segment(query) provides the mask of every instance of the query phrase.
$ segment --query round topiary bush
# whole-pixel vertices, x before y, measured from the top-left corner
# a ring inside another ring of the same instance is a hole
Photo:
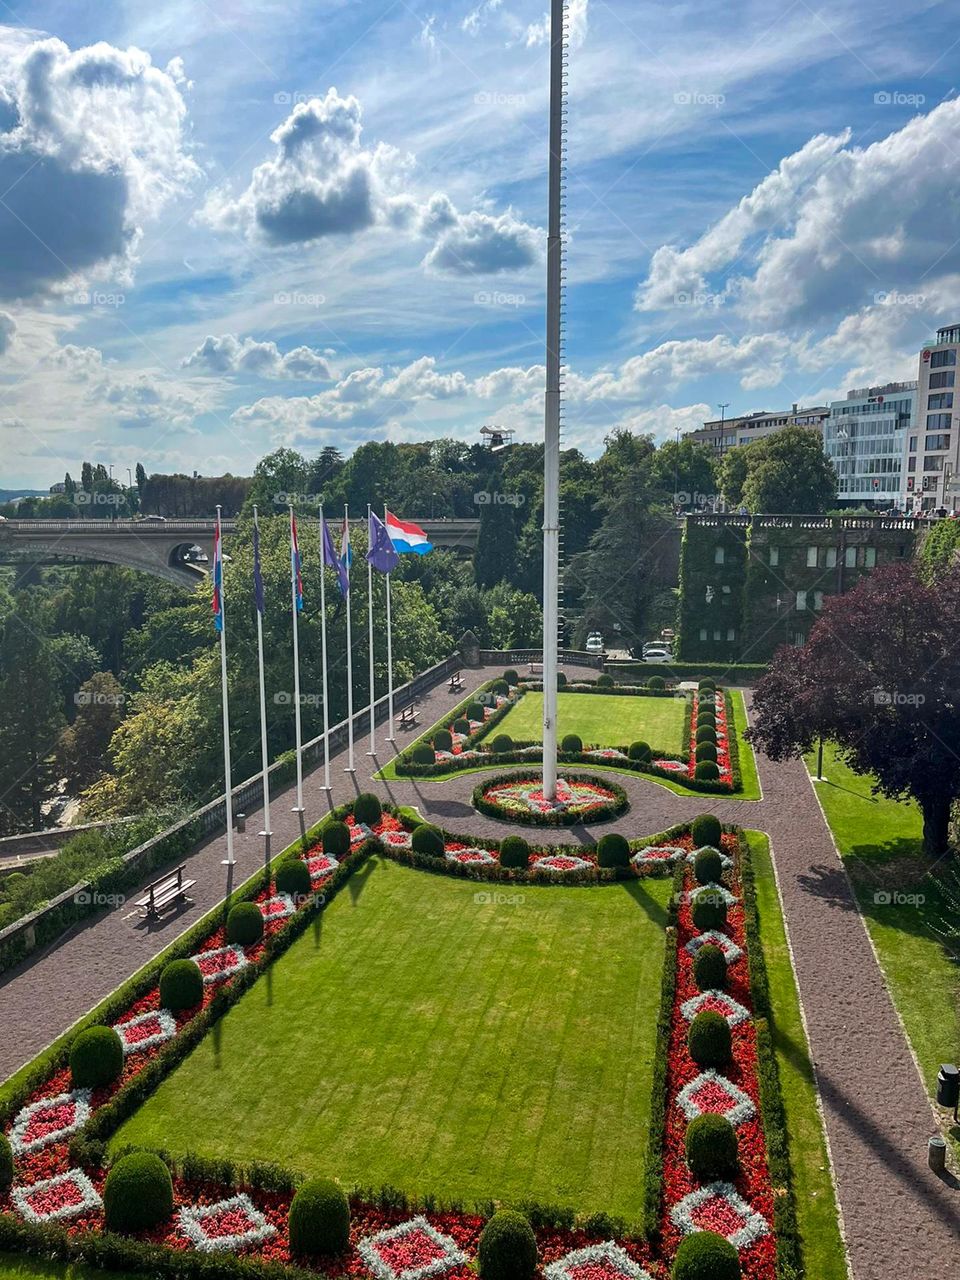
[[[580,753],[583,749],[583,743],[581,737],[576,734],[568,734],[563,737],[561,744],[561,751],[572,753]]]
[[[695,1063],[703,1068],[722,1068],[731,1061],[731,1031],[726,1019],[718,1011],[704,1010],[695,1015],[688,1031],[687,1041],[690,1054]]]
[[[0,1134],[0,1195],[6,1194],[12,1184],[14,1175],[13,1151],[6,1135]]]
[[[480,1235],[478,1246],[478,1269],[481,1280],[532,1280],[537,1267],[538,1253],[536,1238],[528,1219],[516,1211],[504,1209],[497,1211],[486,1223]]]
[[[697,816],[691,825],[691,833],[695,848],[709,845],[720,848],[722,830],[720,820],[711,814],[705,814]]]
[[[530,851],[528,843],[523,837],[515,835],[508,835],[501,839],[499,847],[500,861],[501,866],[512,869],[527,869],[529,862]]]
[[[705,1113],[692,1120],[688,1126],[685,1135],[685,1149],[687,1164],[692,1174],[701,1182],[732,1181],[739,1171],[738,1140],[733,1126],[725,1116],[713,1113]]]
[[[118,1033],[111,1026],[94,1026],[81,1031],[74,1040],[70,1052],[70,1064],[73,1087],[78,1088],[96,1088],[115,1081],[122,1073],[124,1056],[122,1042]]]
[[[711,846],[704,846],[697,851],[694,863],[694,872],[697,882],[702,885],[717,884],[721,881],[723,866],[722,856],[718,850]]]
[[[349,853],[351,848],[350,829],[344,821],[336,820],[328,824],[322,831],[321,842],[323,852],[334,857],[342,857]]]
[[[715,681],[710,677],[704,677],[698,683],[698,690],[701,692],[709,690],[710,691],[715,691],[717,686]]]
[[[695,765],[695,779],[701,781],[715,781],[719,779],[720,775],[719,766],[714,761],[708,760],[703,760]]]
[[[492,686],[492,691],[496,694],[503,696],[507,696],[509,693],[509,684],[504,679],[497,679]]]
[[[226,935],[228,943],[238,944],[242,946],[252,945],[261,939],[264,927],[263,918],[258,903],[250,901],[235,903],[228,913],[226,924]]]
[[[452,734],[447,729],[440,729],[434,734],[433,741],[433,746],[436,751],[444,751],[448,752],[452,750],[453,742]]]
[[[628,751],[628,756],[631,760],[635,760],[643,762],[650,760],[652,755],[652,751],[648,743],[641,741],[636,741],[629,746]]]
[[[709,742],[715,745],[717,740],[716,730],[714,726],[708,725],[704,725],[697,728],[696,735],[696,742],[698,745],[703,742]]]
[[[443,837],[438,828],[430,824],[422,823],[413,830],[411,841],[413,850],[423,855],[442,858],[445,851]]]
[[[275,872],[275,884],[278,893],[285,893],[296,899],[308,895],[311,891],[312,885],[309,869],[304,861],[298,858],[292,858],[280,864]]]
[[[709,706],[698,709],[697,720],[697,726],[701,727],[705,725],[716,727],[716,718],[715,711],[712,706]]]
[[[695,982],[700,991],[721,990],[725,987],[727,978],[727,961],[721,949],[714,944],[709,943],[702,946],[696,951],[693,964]]]
[[[195,961],[188,959],[177,959],[168,963],[162,971],[159,984],[159,996],[161,1006],[173,1012],[189,1009],[199,1004],[203,996],[203,978],[199,967]]]
[[[482,722],[484,719],[484,708],[481,703],[475,701],[468,705],[466,712],[467,721]]]
[[[675,1256],[671,1272],[672,1280],[739,1280],[742,1275],[737,1248],[717,1233],[702,1231],[688,1236],[682,1241]]]
[[[515,747],[512,738],[507,734],[499,734],[493,739],[492,748],[495,753],[500,754],[512,751]]]
[[[559,690],[567,685],[567,675],[563,672],[558,672],[557,677],[557,686]]]
[[[691,914],[695,927],[702,932],[706,932],[721,929],[726,925],[727,909],[722,893],[711,887],[703,887],[694,893],[691,904]]]
[[[607,833],[601,837],[597,844],[597,857],[599,867],[623,868],[629,865],[630,849],[627,838],[618,833]]]
[[[470,732],[470,724],[468,719],[464,717],[458,717],[453,724],[453,731],[459,734],[468,735]]]
[[[717,747],[712,743],[704,741],[697,745],[695,755],[695,759],[698,764],[704,761],[715,763],[717,762]]]
[[[597,687],[610,688],[615,686],[615,681],[613,676],[608,673],[604,673],[597,677],[596,683]]]
[[[511,687],[515,686],[519,684],[519,675],[517,671],[511,668],[504,671],[503,676],[504,681]]]
[[[647,687],[652,690],[661,691],[666,688],[666,682],[663,676],[653,675],[647,681]]]
[[[411,753],[411,759],[414,764],[425,765],[433,765],[436,761],[435,748],[431,745],[426,743],[422,743],[415,746]]]
[[[291,1203],[288,1218],[290,1248],[295,1255],[311,1257],[321,1256],[330,1257],[344,1252],[349,1245],[350,1215],[349,1202],[343,1190],[334,1180],[319,1178],[304,1183],[297,1191]]]
[[[169,1168],[158,1155],[148,1152],[135,1152],[122,1157],[113,1164],[108,1174],[102,1193],[107,1228],[111,1231],[132,1232],[154,1226],[170,1216],[173,1210],[173,1187]]]
[[[382,818],[382,805],[379,797],[372,793],[360,793],[354,802],[353,813],[355,820],[373,828]]]

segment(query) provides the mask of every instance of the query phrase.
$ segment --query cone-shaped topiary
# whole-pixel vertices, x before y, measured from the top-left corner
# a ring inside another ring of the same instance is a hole
[[[708,760],[700,760],[695,767],[695,779],[701,781],[714,781],[720,778],[720,773],[719,766],[714,761]]]
[[[70,1052],[70,1064],[72,1081],[74,1088],[96,1088],[116,1080],[122,1074],[124,1057],[122,1042],[118,1033],[111,1026],[94,1026],[81,1031],[74,1040]]]
[[[422,823],[414,829],[411,839],[411,844],[414,851],[424,855],[441,858],[444,856],[445,849],[442,835],[438,828],[430,824]]]
[[[512,738],[507,734],[499,734],[493,739],[492,748],[494,752],[500,754],[512,751],[515,747]]]
[[[722,856],[718,850],[711,846],[704,846],[697,851],[694,863],[694,873],[697,881],[700,885],[719,884],[721,879],[723,867]]]
[[[690,1054],[694,1061],[702,1068],[723,1068],[729,1063],[731,1056],[731,1031],[726,1019],[719,1012],[712,1010],[703,1010],[695,1015],[688,1031],[687,1041]]]
[[[627,838],[618,833],[607,833],[600,838],[597,845],[597,857],[599,866],[617,868],[629,866],[630,848]]]
[[[694,893],[691,902],[691,914],[695,927],[703,933],[724,928],[726,924],[727,908],[723,895],[716,887],[704,886]]]
[[[512,869],[527,869],[529,862],[530,850],[527,842],[523,837],[516,835],[509,835],[500,840],[499,850],[501,866]]]
[[[583,752],[583,742],[579,735],[571,733],[564,736],[561,743],[561,748],[564,752],[575,753]]]
[[[528,1219],[516,1211],[504,1209],[497,1211],[486,1223],[481,1233],[478,1245],[478,1269],[481,1280],[532,1280],[537,1267],[538,1253],[536,1238]]]
[[[728,1240],[716,1233],[701,1231],[688,1236],[682,1241],[675,1256],[671,1272],[672,1280],[739,1280],[742,1274],[737,1249]]]
[[[263,918],[259,905],[251,901],[238,902],[230,909],[226,923],[226,937],[228,942],[245,946],[253,945],[262,937],[264,929]]]
[[[310,1257],[330,1257],[344,1252],[349,1245],[350,1217],[349,1202],[343,1189],[331,1179],[319,1178],[306,1182],[298,1189],[291,1202],[288,1219],[290,1249],[296,1255]]]
[[[727,961],[721,949],[714,944],[709,943],[698,948],[694,958],[694,977],[699,991],[721,990],[725,987],[727,978]]]
[[[379,823],[382,817],[382,805],[378,796],[372,793],[361,793],[356,798],[353,808],[353,815],[356,821],[372,827]],[[447,734],[448,741],[453,742]]]
[[[186,958],[174,960],[167,964],[162,971],[159,984],[159,996],[161,1006],[173,1012],[189,1009],[199,1004],[203,997],[203,980],[199,965],[194,961]]]
[[[329,823],[323,830],[321,836],[321,845],[324,853],[339,858],[349,853],[351,845],[349,828],[345,822],[337,820]]]
[[[304,861],[298,858],[291,858],[281,863],[277,868],[275,874],[275,884],[278,893],[286,893],[295,899],[310,894],[312,886],[309,869]]]
[[[13,1151],[6,1135],[0,1134],[0,1195],[6,1194],[13,1181],[14,1173]]]
[[[643,762],[648,761],[652,755],[652,751],[648,743],[641,741],[636,741],[629,746],[628,751],[629,759]]]
[[[713,1113],[705,1113],[692,1120],[688,1126],[685,1135],[685,1149],[687,1164],[692,1174],[701,1182],[732,1181],[739,1171],[738,1139],[733,1126],[725,1116]]]
[[[169,1168],[158,1155],[148,1152],[135,1152],[118,1159],[110,1169],[103,1190],[103,1197],[106,1225],[109,1231],[131,1232],[154,1226],[170,1216],[173,1210],[173,1187]]]
[[[719,819],[710,814],[703,814],[694,819],[691,825],[691,833],[695,847],[710,845],[720,848],[722,829]]]

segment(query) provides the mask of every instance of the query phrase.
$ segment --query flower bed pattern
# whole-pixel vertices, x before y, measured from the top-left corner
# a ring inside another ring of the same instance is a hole
[[[234,1251],[265,1240],[276,1233],[276,1229],[256,1207],[247,1194],[242,1193],[209,1205],[199,1205],[180,1208],[179,1214],[180,1226],[184,1234],[196,1248],[203,1252]]]
[[[596,821],[616,816],[628,807],[627,795],[615,784],[603,785],[595,779],[573,774],[557,780],[555,801],[544,795],[542,778],[538,776],[524,777],[506,775],[481,784],[473,793],[473,805],[482,813],[518,822],[537,824],[570,824],[583,821]]]
[[[421,1214],[416,1217],[361,1241],[358,1247],[358,1253],[376,1280],[426,1280],[426,1277],[440,1275],[467,1262],[467,1257],[451,1238],[440,1233]]]
[[[611,1240],[601,1244],[596,1244],[572,1251],[557,1261],[544,1268],[544,1280],[651,1280],[649,1274],[628,1255],[625,1250]]]

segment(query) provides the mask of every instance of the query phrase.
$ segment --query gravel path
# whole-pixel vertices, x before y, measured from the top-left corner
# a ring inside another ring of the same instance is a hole
[[[631,836],[656,832],[710,809],[724,821],[767,832],[770,837],[822,1101],[854,1280],[941,1280],[960,1275],[960,1196],[956,1179],[939,1180],[926,1167],[926,1141],[935,1128],[930,1104],[879,968],[847,878],[801,761],[776,765],[761,756],[759,764],[764,800],[755,802],[679,796],[637,775],[617,775],[630,800],[630,810],[613,822],[551,831],[550,842],[572,845],[592,841],[598,832],[617,830]],[[0,978],[0,1025],[18,1030],[0,1038],[0,1076],[9,1075],[225,896],[232,885],[222,864],[226,838],[213,838],[188,859],[189,874],[197,879],[193,903],[151,927],[125,907],[86,922],[51,949]],[[328,801],[318,771],[304,779],[308,824],[361,789],[372,789],[395,803],[416,804],[427,819],[467,833],[495,838],[521,828],[474,813],[469,799],[480,775],[470,774],[441,783],[409,780],[369,783],[363,780],[370,763],[365,742],[358,744],[356,777],[345,773],[341,754],[332,772],[333,795]],[[250,817],[246,834],[235,836],[236,883],[252,872],[263,856],[258,820]],[[275,852],[298,835],[292,788],[276,798],[272,810]],[[422,700],[419,723],[425,728],[465,696],[449,694],[445,683]],[[494,673],[484,670],[464,674],[467,690],[478,686]]]

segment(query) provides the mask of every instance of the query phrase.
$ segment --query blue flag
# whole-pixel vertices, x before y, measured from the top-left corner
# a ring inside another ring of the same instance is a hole
[[[322,528],[323,565],[334,570],[337,575],[340,593],[345,599],[349,591],[349,576],[346,566],[338,556],[333,541],[326,519],[322,519]]]
[[[369,550],[366,558],[373,568],[384,573],[389,573],[400,563],[398,554],[383,522],[371,511],[369,519]]]
[[[261,569],[260,558],[259,527],[255,522],[253,532],[253,562],[254,592],[256,608],[261,617],[265,612],[264,588]]]

